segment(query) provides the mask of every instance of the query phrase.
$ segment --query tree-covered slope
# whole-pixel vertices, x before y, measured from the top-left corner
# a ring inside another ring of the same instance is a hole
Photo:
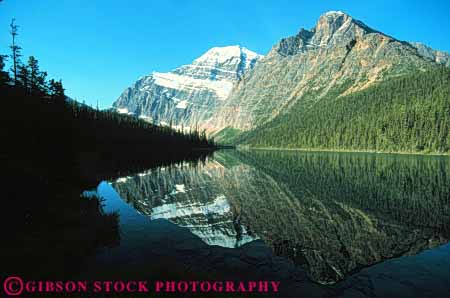
[[[300,102],[284,113],[267,123],[237,137],[237,143],[258,147],[314,148],[321,149],[395,151],[400,152],[450,152],[450,69],[445,67],[437,67],[421,73],[421,71],[379,83],[369,88],[342,96],[338,87],[313,104],[308,106]],[[304,97],[315,97],[312,92]]]

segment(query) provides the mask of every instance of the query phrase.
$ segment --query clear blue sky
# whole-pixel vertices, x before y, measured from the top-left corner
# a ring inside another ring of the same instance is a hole
[[[450,0],[397,0],[376,1],[348,0],[343,1],[319,0],[301,1],[271,0],[190,0],[132,0],[126,1],[104,0],[3,0],[0,4],[0,53],[7,53],[9,44],[8,25],[13,16],[20,26],[19,44],[23,47],[23,54],[36,56],[40,62],[41,68],[48,71],[50,77],[61,78],[70,97],[95,105],[98,99],[101,108],[109,107],[125,88],[132,84],[136,79],[153,71],[168,71],[180,65],[189,63],[211,47],[239,44],[264,55],[281,38],[295,34],[302,27],[311,28],[322,13],[331,10],[341,10],[364,22],[374,28],[402,40],[419,41],[438,49],[450,52]]]

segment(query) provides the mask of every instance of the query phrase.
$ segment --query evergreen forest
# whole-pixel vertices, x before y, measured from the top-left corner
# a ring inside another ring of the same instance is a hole
[[[241,134],[236,137],[237,143],[244,144],[254,147],[277,148],[294,148],[367,151],[399,152],[447,153],[450,149],[450,69],[446,67],[437,67],[426,71],[421,71],[379,83],[363,90],[345,95],[341,95],[345,89],[332,91],[312,104],[306,105],[301,102],[288,111],[269,122],[249,132]]]

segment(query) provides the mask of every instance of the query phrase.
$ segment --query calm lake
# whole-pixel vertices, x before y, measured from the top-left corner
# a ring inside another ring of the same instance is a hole
[[[450,260],[448,244],[450,237],[450,159],[446,157],[385,154],[276,151],[248,151],[222,150],[200,163],[187,163],[153,169],[135,175],[101,183],[95,192],[104,199],[104,211],[118,211],[120,223],[120,238],[114,246],[100,250],[88,263],[91,267],[90,274],[95,275],[98,267],[135,274],[163,272],[174,278],[195,275],[220,278],[230,272],[237,276],[271,277],[286,280],[308,280],[316,286],[339,283],[369,267],[390,259],[416,255],[412,262],[421,263],[428,255],[423,251],[434,252],[444,248]],[[450,276],[450,268],[446,267],[436,274]]]

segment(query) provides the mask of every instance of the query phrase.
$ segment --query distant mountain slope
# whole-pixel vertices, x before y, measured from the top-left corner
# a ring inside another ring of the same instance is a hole
[[[437,152],[450,152],[450,68],[444,67],[437,67],[426,72],[419,72],[376,84],[364,90],[341,96],[342,90],[337,89],[323,97],[313,105],[306,108],[301,102],[297,102],[288,112],[282,114],[271,121],[251,131],[242,134],[237,137],[237,142],[259,147],[307,148],[324,149],[394,151],[416,152],[420,151]]]
[[[138,80],[133,86],[126,89],[120,96],[113,105],[119,112],[133,114],[145,119],[150,119],[156,123],[167,124],[171,123],[178,126],[192,127],[209,119],[218,105],[227,98],[233,87],[234,83],[242,79],[245,74],[249,71],[262,56],[240,46],[229,46],[225,47],[214,47],[188,65],[184,65],[168,73],[161,73],[155,72]]]
[[[442,51],[436,50],[433,49],[421,43],[415,42],[409,43],[416,48],[418,50],[419,54],[430,59],[435,61],[437,63],[450,67],[450,55],[447,53]]]
[[[213,122],[208,127],[213,126],[217,130],[229,127],[246,131],[252,129],[273,119],[278,115],[301,102],[305,108],[312,105],[333,90],[338,90],[344,95],[367,88],[375,83],[415,71],[424,70],[440,62],[444,64],[448,61],[444,56],[430,49],[401,41],[373,29],[343,12],[329,12],[322,15],[313,29],[309,30],[301,29],[297,35],[282,39],[235,88],[227,100],[214,115]]]

